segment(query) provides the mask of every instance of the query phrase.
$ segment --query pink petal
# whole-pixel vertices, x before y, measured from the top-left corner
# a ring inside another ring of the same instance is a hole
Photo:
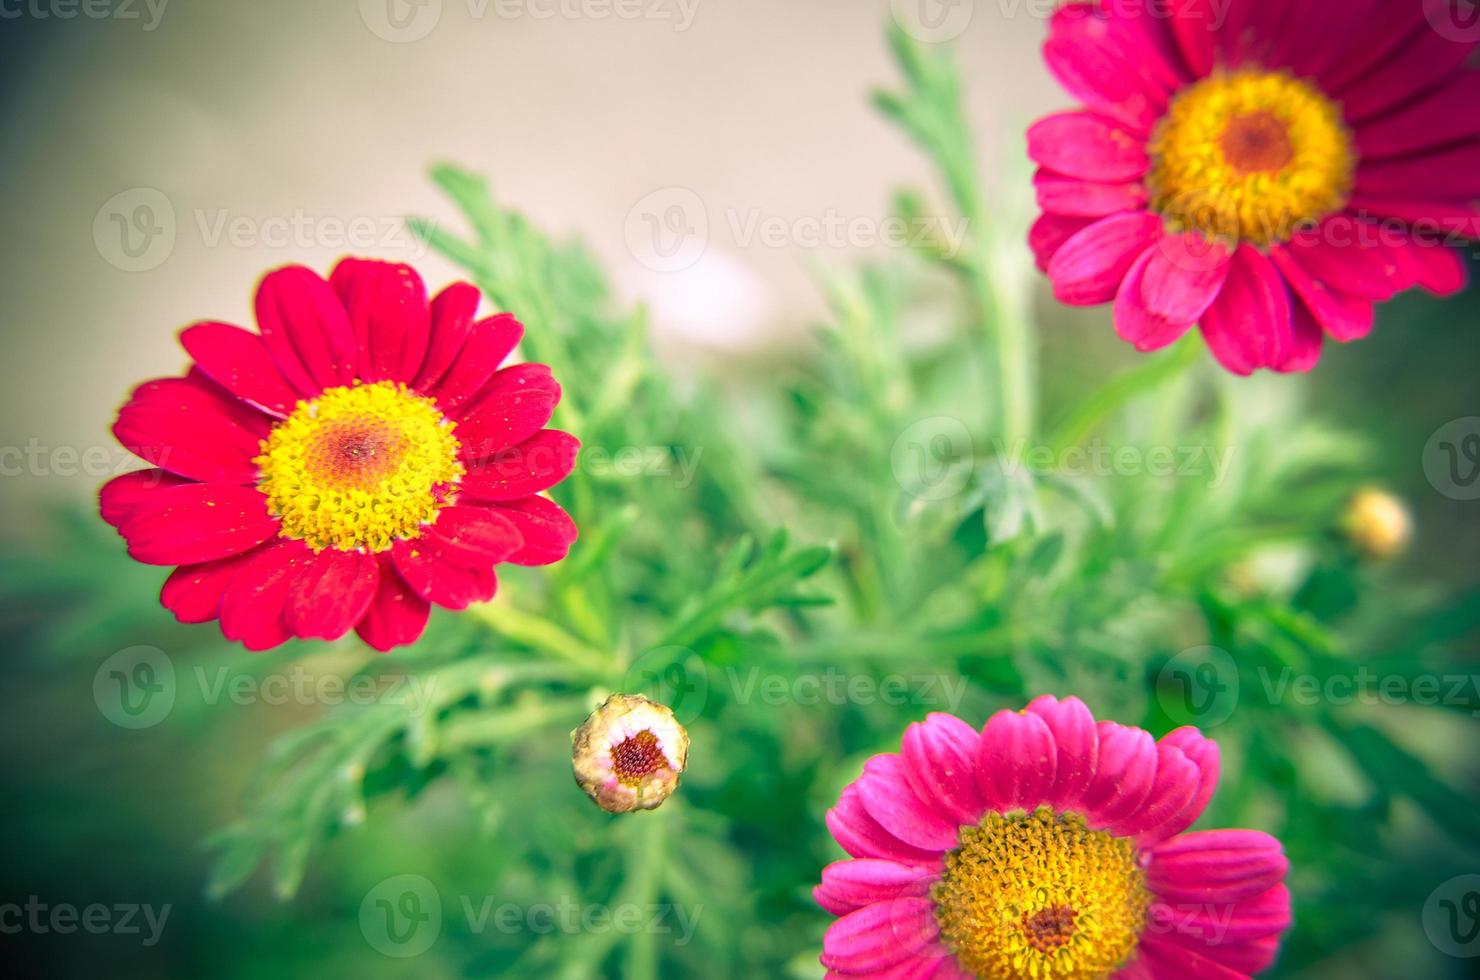
[[[222,484],[194,483],[162,488],[150,493],[118,529],[128,544],[128,553],[138,562],[161,565],[186,565],[212,561],[247,551],[277,534],[278,521],[268,513],[265,497],[254,488]]]
[[[916,866],[875,859],[850,859],[835,862],[823,869],[821,884],[813,890],[814,899],[831,914],[842,915],[864,906],[905,897],[926,895],[936,876]]]
[[[1150,200],[1144,184],[1139,182],[1110,184],[1089,182],[1040,170],[1033,179],[1037,203],[1045,212],[1066,217],[1098,218],[1125,212],[1140,212]]]
[[[416,375],[414,388],[425,393],[441,380],[472,334],[480,298],[478,290],[469,283],[454,283],[442,290],[433,300],[430,306],[430,324],[428,345],[424,360]]]
[[[1261,973],[1273,963],[1279,952],[1281,939],[1280,935],[1272,935],[1257,939],[1239,943],[1227,942],[1219,944],[1213,954],[1220,963],[1230,968],[1251,976]]]
[[[1169,823],[1158,826],[1155,831],[1164,838],[1180,833],[1195,822],[1206,808],[1217,788],[1221,766],[1221,755],[1217,742],[1206,737],[1195,727],[1183,726],[1165,735],[1158,743],[1159,748],[1168,747],[1178,749],[1197,769],[1196,789],[1192,799],[1180,816]]]
[[[1030,810],[1047,801],[1055,785],[1057,748],[1048,725],[1039,715],[1002,710],[992,716],[982,730],[977,767],[977,778],[986,810],[1004,813],[1015,810]]]
[[[374,649],[385,652],[395,647],[412,643],[422,635],[429,617],[430,604],[413,592],[397,572],[390,556],[382,553],[378,558],[380,569],[377,591],[367,611],[356,627],[357,634]]]
[[[1292,339],[1284,357],[1273,366],[1277,371],[1289,373],[1309,371],[1317,364],[1322,351],[1325,333],[1304,302],[1293,303],[1292,318]]]
[[[509,314],[502,314],[476,323],[467,341],[441,380],[425,389],[427,394],[435,398],[444,412],[454,418],[460,417],[459,408],[473,402],[523,336],[524,327]]]
[[[498,371],[477,401],[456,425],[456,435],[459,441],[461,458],[465,460],[486,459],[533,436],[549,422],[560,397],[560,387],[550,375],[548,367],[537,364],[523,364]]]
[[[1149,794],[1139,808],[1109,829],[1116,836],[1135,838],[1138,846],[1147,847],[1170,836],[1169,828],[1185,828],[1197,814],[1193,806],[1199,787],[1200,770],[1178,748],[1159,743],[1156,779]]]
[[[313,397],[325,388],[349,384],[354,380],[357,362],[356,340],[348,315],[331,286],[313,271],[301,266],[288,266],[267,275],[259,287],[255,302],[257,321],[266,347],[284,378],[304,397]]]
[[[461,485],[463,492],[474,498],[491,501],[506,501],[538,493],[560,482],[574,469],[580,442],[574,437],[558,430],[545,429],[516,447],[498,453],[470,465]]]
[[[1155,780],[1158,756],[1156,744],[1148,731],[1107,721],[1097,723],[1099,742],[1098,763],[1096,773],[1083,798],[1086,820],[1093,829],[1101,829],[1116,825],[1140,809],[1151,791]]]
[[[99,491],[100,514],[107,524],[116,528],[146,504],[153,493],[161,489],[186,485],[194,482],[159,469],[150,468],[124,474],[109,481]]]
[[[263,415],[233,399],[204,378],[188,377],[153,380],[137,387],[119,414],[112,431],[123,447],[156,466],[185,477],[216,483],[252,483],[257,479],[257,466],[252,460],[261,454],[260,443],[268,435],[269,423]]]
[[[1036,122],[1027,132],[1028,152],[1031,159],[1053,172],[1094,182],[1115,183],[1130,181],[1145,176],[1151,165],[1143,139],[1126,132],[1102,117],[1087,112],[1069,112],[1051,115]]]
[[[1409,193],[1415,188],[1423,188],[1425,194],[1441,199],[1469,202],[1480,195],[1480,145],[1472,142],[1444,150],[1427,153],[1419,157],[1377,161],[1365,161],[1357,171],[1356,192],[1367,195],[1392,196]]]
[[[1054,785],[1047,802],[1057,810],[1072,809],[1079,803],[1094,777],[1098,763],[1098,734],[1094,718],[1085,704],[1077,698],[1071,697],[1061,701],[1048,694],[1032,700],[1026,710],[1043,719],[1049,730],[1057,750]]]
[[[1180,50],[1191,72],[1198,77],[1203,77],[1211,73],[1215,58],[1215,27],[1220,21],[1212,0],[1173,0],[1169,13],[1169,19]]]
[[[1469,283],[1469,268],[1460,252],[1456,249],[1445,246],[1412,242],[1392,249],[1392,256],[1418,286],[1437,296],[1450,296],[1462,291]]]
[[[376,557],[360,551],[341,551],[330,548],[308,557],[290,580],[284,612],[284,623],[294,635],[304,638],[320,638],[333,641],[341,638],[365,615],[377,590],[380,571]]]
[[[1357,150],[1362,160],[1402,157],[1480,137],[1480,74],[1466,74],[1382,118],[1365,123],[1354,130],[1354,137]]]
[[[1050,35],[1044,46],[1044,60],[1051,73],[1069,93],[1093,111],[1116,120],[1136,134],[1147,135],[1166,107],[1167,89],[1156,81],[1160,74],[1155,68],[1140,69],[1154,54],[1137,43],[1137,38],[1118,18],[1108,17],[1088,4],[1069,4],[1059,9],[1050,22]]]
[[[183,623],[204,623],[217,618],[224,592],[240,569],[258,553],[254,550],[230,557],[200,564],[184,565],[175,569],[167,579],[161,591],[161,604],[168,609]]]
[[[1202,953],[1183,945],[1177,936],[1149,933],[1143,936],[1138,960],[1148,971],[1153,980],[1250,980],[1246,975],[1223,966],[1206,955],[1206,948]]]
[[[252,556],[232,579],[222,597],[220,611],[221,631],[227,639],[240,642],[249,650],[265,650],[287,641],[292,636],[282,616],[289,596],[289,585],[296,571],[313,554],[301,540],[278,539]]]
[[[1277,363],[1282,359],[1293,332],[1290,297],[1283,280],[1271,262],[1251,246],[1243,244],[1235,253],[1223,288],[1201,320],[1202,333],[1212,352],[1225,368],[1237,374],[1247,375],[1257,368]]]
[[[1385,231],[1375,223],[1342,215],[1330,217],[1317,229],[1299,234],[1278,249],[1298,264],[1314,280],[1327,284],[1339,292],[1361,298],[1383,301],[1411,285],[1412,280],[1394,254],[1394,247],[1404,239],[1402,233]]]
[[[1314,278],[1294,256],[1284,247],[1277,246],[1271,249],[1270,257],[1285,279],[1318,324],[1335,339],[1344,342],[1364,337],[1371,331],[1376,311],[1371,300],[1345,295],[1334,290],[1325,283]]]
[[[985,809],[975,778],[975,768],[981,735],[967,723],[949,714],[931,713],[924,722],[911,724],[903,736],[902,746],[905,774],[916,796],[934,811],[959,825],[974,825],[980,821]]]
[[[1208,241],[1196,232],[1162,236],[1153,250],[1141,287],[1141,294],[1147,310],[1174,323],[1192,324],[1198,320],[1217,297],[1228,277],[1231,255],[1223,244]]]
[[[331,272],[330,282],[348,314],[358,346],[357,373],[361,381],[372,382],[386,380],[410,383],[423,363],[429,342],[430,319],[426,289],[419,275],[408,265],[382,261],[345,258]]]
[[[236,326],[217,322],[201,322],[188,328],[181,333],[181,343],[202,371],[225,390],[262,411],[280,418],[293,412],[299,396],[288,384],[273,361],[261,336]]]
[[[844,789],[836,806],[828,811],[825,817],[827,827],[844,851],[857,858],[877,858],[938,870],[942,867],[942,853],[912,846],[891,835],[865,809],[859,796],[858,786],[855,782]]]
[[[1161,218],[1156,215],[1140,212],[1122,214],[1107,218],[1082,230],[1067,241],[1051,260],[1048,271],[1057,299],[1071,305],[1091,305],[1112,301],[1131,266],[1155,241],[1161,230]]]
[[[899,755],[876,755],[866,762],[863,776],[857,783],[859,799],[870,815],[892,836],[913,846],[929,851],[945,851],[959,845],[959,825],[935,812],[913,792],[906,777],[904,765]]]
[[[825,966],[847,973],[869,973],[894,966],[930,951],[939,932],[930,898],[906,897],[861,908],[835,921],[824,936],[822,962]]]
[[[505,560],[511,563],[533,566],[550,564],[563,559],[578,536],[578,530],[572,518],[552,500],[539,496],[529,496],[490,505],[499,513],[512,522],[521,535],[523,546]]]
[[[1288,863],[1279,840],[1260,831],[1223,829],[1187,833],[1172,838],[1150,849],[1146,884],[1160,900],[1169,903],[1229,903],[1257,897],[1283,880],[1288,870]]]
[[[1076,233],[1092,223],[1092,219],[1072,217],[1045,213],[1036,220],[1029,233],[1029,245],[1035,256],[1036,265],[1041,272],[1046,272],[1049,262],[1059,247]]]
[[[1424,93],[1436,84],[1455,77],[1475,47],[1474,40],[1460,41],[1449,40],[1437,31],[1421,29],[1414,38],[1383,64],[1380,70],[1364,77],[1339,93],[1344,113],[1349,124],[1358,129],[1367,121],[1376,118]]]
[[[1191,321],[1175,322],[1150,310],[1146,304],[1144,282],[1148,268],[1156,256],[1158,250],[1154,247],[1145,251],[1130,268],[1117,293],[1112,318],[1117,334],[1143,352],[1161,349],[1183,336],[1191,325]]]

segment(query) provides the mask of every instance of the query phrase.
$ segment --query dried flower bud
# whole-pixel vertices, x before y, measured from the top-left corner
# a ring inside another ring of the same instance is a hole
[[[669,708],[640,695],[613,694],[572,734],[575,782],[603,809],[614,814],[657,807],[672,794],[686,765],[690,737]]]
[[[1367,487],[1357,492],[1350,501],[1342,521],[1342,527],[1351,543],[1364,554],[1379,559],[1393,558],[1405,548],[1412,534],[1412,522],[1408,510],[1400,500],[1385,491]]]

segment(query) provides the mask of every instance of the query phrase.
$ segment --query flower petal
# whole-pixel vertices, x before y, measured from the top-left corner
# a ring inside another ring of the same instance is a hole
[[[529,496],[501,502],[491,507],[515,525],[523,541],[523,546],[505,560],[511,563],[530,566],[546,565],[563,559],[578,536],[578,530],[572,518],[555,501],[539,496]]]
[[[268,435],[269,423],[265,416],[233,399],[202,377],[156,379],[139,386],[119,413],[112,432],[125,448],[152,464],[179,475],[207,482],[246,484],[257,480],[257,467],[253,460],[259,455],[261,441]]]
[[[1051,695],[1044,695],[1031,701],[1026,710],[1043,719],[1051,734],[1057,750],[1054,785],[1047,802],[1058,810],[1071,809],[1079,803],[1094,777],[1098,763],[1098,734],[1095,721],[1087,706],[1079,698],[1071,697],[1061,701]]]
[[[1003,813],[1015,810],[1030,810],[1048,800],[1053,789],[1056,772],[1057,748],[1047,723],[1036,714],[1002,710],[989,719],[982,732],[977,765],[977,777],[983,801],[988,810]]]
[[[296,571],[313,554],[302,541],[280,538],[254,554],[231,580],[222,597],[220,611],[221,631],[227,639],[240,642],[249,650],[263,650],[280,645],[292,637],[283,617],[291,581]]]
[[[1035,123],[1027,132],[1028,152],[1031,159],[1052,172],[1095,182],[1114,183],[1131,181],[1146,175],[1151,165],[1143,139],[1127,132],[1102,117],[1086,112],[1067,112],[1048,116]]]
[[[981,735],[968,724],[950,714],[930,713],[924,722],[911,724],[906,730],[902,742],[902,755],[906,777],[916,796],[938,813],[961,825],[977,824],[986,810],[974,777]]]
[[[525,329],[512,315],[502,314],[476,323],[466,343],[441,379],[425,389],[427,394],[436,399],[443,412],[456,419],[461,415],[459,408],[474,401],[522,338]]]
[[[1288,870],[1288,861],[1278,840],[1268,834],[1252,830],[1220,829],[1181,834],[1150,849],[1146,884],[1158,898],[1169,903],[1232,903],[1256,897],[1283,880]]]
[[[355,335],[346,311],[331,286],[316,273],[306,267],[294,265],[277,270],[265,277],[258,290],[255,301],[256,317],[265,346],[285,379],[304,397],[311,397],[328,387],[350,384],[354,379],[357,362]]]
[[[445,608],[460,610],[475,602],[485,602],[492,599],[497,589],[497,579],[492,565],[472,568],[463,564],[457,552],[451,552],[436,540],[425,535],[415,540],[397,540],[391,550],[396,569],[414,593],[427,600]]]
[[[374,555],[357,551],[341,551],[330,547],[305,560],[290,581],[283,621],[294,635],[304,638],[320,638],[333,641],[341,638],[365,615],[377,590],[380,569]]]
[[[1201,320],[1202,333],[1212,352],[1225,368],[1237,374],[1247,375],[1257,368],[1281,362],[1293,332],[1290,297],[1286,286],[1271,262],[1251,246],[1244,244],[1234,254],[1224,286]]]
[[[193,483],[161,488],[147,495],[139,506],[118,528],[127,543],[130,556],[144,564],[183,565],[202,563],[242,553],[275,536],[279,522],[267,512],[266,498],[254,488],[224,484]]]
[[[428,621],[430,605],[410,588],[396,570],[390,555],[383,554],[378,557],[380,572],[377,590],[368,610],[356,626],[356,633],[374,649],[384,653],[395,647],[410,644],[420,637]]]
[[[457,423],[456,433],[460,446],[460,457],[465,460],[486,459],[533,436],[549,422],[560,397],[561,389],[544,364],[521,364],[498,371],[475,403]]]
[[[1092,219],[1045,213],[1036,220],[1029,233],[1029,245],[1035,256],[1035,262],[1040,272],[1046,272],[1049,262],[1060,246],[1076,233],[1092,223]]]
[[[1108,217],[1084,229],[1065,242],[1050,262],[1048,271],[1057,299],[1071,305],[1094,305],[1114,299],[1126,275],[1135,262],[1156,240],[1161,228],[1160,216],[1142,212],[1132,212]]]
[[[181,332],[181,344],[194,360],[202,372],[227,391],[260,410],[282,419],[292,412],[299,397],[289,385],[271,357],[261,336],[236,326],[217,322],[200,322]]]
[[[503,561],[523,547],[523,539],[516,525],[503,514],[493,508],[475,505],[453,505],[439,511],[434,523],[424,529],[424,537],[436,543],[449,560],[468,568],[490,567]]]
[[[330,281],[349,317],[358,347],[357,372],[360,381],[371,382],[386,380],[410,383],[423,363],[429,342],[430,318],[426,289],[419,275],[406,264],[346,257],[331,272]]]
[[[128,472],[109,481],[99,491],[100,514],[107,524],[117,528],[129,517],[146,505],[151,495],[161,489],[185,485],[195,482],[155,468]]]
[[[1285,248],[1277,246],[1271,249],[1270,258],[1316,322],[1335,339],[1344,342],[1364,337],[1370,332],[1376,316],[1372,300],[1342,294],[1312,276],[1298,260]]]
[[[558,430],[545,429],[521,444],[470,465],[461,485],[463,492],[479,500],[506,501],[538,493],[560,482],[573,470],[580,443],[573,436]]]
[[[856,858],[877,858],[939,870],[942,866],[942,853],[912,846],[891,835],[870,815],[861,802],[858,787],[855,782],[844,789],[836,806],[826,812],[825,821],[827,827],[844,851]]]
[[[959,825],[937,813],[917,796],[910,787],[903,762],[898,754],[876,755],[866,762],[863,776],[857,783],[859,798],[870,815],[895,838],[925,850],[944,851],[959,845]]]
[[[254,550],[226,558],[199,564],[183,565],[173,571],[162,587],[160,599],[163,607],[170,610],[181,623],[204,623],[217,618],[225,591],[235,576],[258,552]]]
[[[907,897],[863,907],[836,920],[824,935],[822,965],[850,974],[868,974],[894,966],[929,951],[939,933],[931,899],[922,897]]]
[[[469,283],[453,283],[441,291],[431,302],[429,338],[427,350],[423,362],[417,372],[413,387],[422,392],[430,390],[445,374],[472,334],[480,298],[478,290]]]
[[[829,913],[840,916],[864,906],[908,896],[920,896],[927,893],[935,875],[917,866],[876,859],[850,859],[834,862],[823,869],[820,885],[813,889],[814,899]]]
[[[1037,203],[1045,212],[1067,217],[1098,218],[1121,213],[1142,211],[1150,198],[1143,182],[1109,184],[1089,182],[1040,170],[1033,179]]]
[[[1141,729],[1106,721],[1098,723],[1099,751],[1096,774],[1084,796],[1085,816],[1092,829],[1101,829],[1115,825],[1141,808],[1155,783],[1157,764],[1157,748],[1151,734]]]

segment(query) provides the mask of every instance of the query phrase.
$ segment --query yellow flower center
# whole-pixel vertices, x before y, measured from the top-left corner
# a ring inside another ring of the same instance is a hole
[[[1149,147],[1154,167],[1148,180],[1152,209],[1161,213],[1176,230],[1195,230],[1227,242],[1249,242],[1261,246],[1288,240],[1297,230],[1343,208],[1351,192],[1357,155],[1338,106],[1311,85],[1284,73],[1244,72],[1205,78],[1178,94],[1154,132]]]
[[[288,418],[276,424],[262,445],[263,454],[255,460],[261,474],[259,488],[268,498],[270,511],[281,519],[280,536],[304,540],[315,552],[323,549],[385,551],[398,539],[414,538],[455,495],[456,481],[466,472],[458,460],[459,446],[450,423],[430,399],[411,393],[404,386],[385,381],[371,384],[329,388],[312,401],[301,402]]]
[[[1101,980],[1114,974],[1133,956],[1146,923],[1149,894],[1131,841],[1087,828],[1081,816],[1040,807],[1035,813],[987,814],[979,826],[962,828],[960,847],[948,854],[944,873],[932,892],[942,937],[963,968],[982,980]]]

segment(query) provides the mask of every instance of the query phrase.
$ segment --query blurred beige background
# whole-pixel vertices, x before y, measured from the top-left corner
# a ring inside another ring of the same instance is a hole
[[[425,176],[429,161],[450,160],[490,175],[498,197],[556,234],[579,234],[602,256],[623,293],[651,301],[659,342],[680,356],[793,347],[821,308],[807,263],[841,263],[881,246],[847,230],[849,222],[878,227],[894,188],[930,180],[924,161],[867,103],[871,88],[895,81],[883,34],[892,16],[925,38],[953,38],[965,65],[984,166],[995,166],[1031,117],[1060,102],[1037,58],[1049,3],[1032,0],[331,0],[93,0],[95,16],[79,14],[71,0],[27,0],[7,5],[7,52],[23,52],[0,99],[1,193],[10,239],[0,274],[0,314],[7,354],[0,360],[6,507],[13,521],[23,500],[91,489],[122,462],[105,431],[133,383],[183,368],[176,331],[197,318],[249,322],[250,293],[263,271],[296,260],[324,270],[344,252],[413,259],[435,289],[457,273],[410,238],[400,219],[416,213],[456,225],[453,213]],[[707,246],[699,256],[650,251],[643,236],[667,234],[675,194],[704,210]]]

